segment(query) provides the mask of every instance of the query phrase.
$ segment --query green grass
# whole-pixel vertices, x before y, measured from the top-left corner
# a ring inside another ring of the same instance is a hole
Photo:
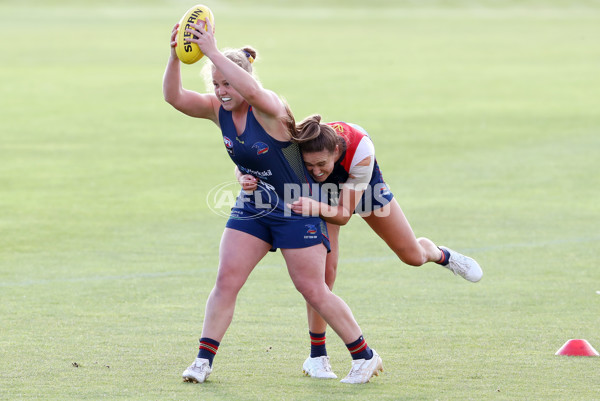
[[[218,130],[210,123],[181,116],[162,100],[161,85],[171,27],[192,3],[177,1],[84,3],[54,0],[0,2],[0,399],[289,400],[409,399],[414,400],[590,400],[599,398],[600,358],[557,357],[553,354],[569,338],[585,338],[600,351],[600,272],[595,265],[599,248],[600,186],[600,73],[600,4],[595,1],[441,1],[373,2],[368,9],[359,1],[270,1],[251,5],[240,0],[207,3],[215,14],[220,48],[252,44],[260,51],[256,69],[264,85],[286,97],[299,120],[310,113],[358,123],[371,132],[384,175],[418,235],[466,252],[479,260],[486,276],[475,286],[433,265],[415,269],[400,263],[358,217],[342,230],[339,274],[335,290],[351,307],[369,343],[382,355],[386,372],[364,387],[303,378],[300,369],[309,349],[304,304],[287,275],[280,254],[271,254],[259,265],[240,294],[235,317],[216,358],[213,374],[205,385],[184,385],[179,376],[195,355],[207,296],[214,283],[219,239],[226,220],[211,213],[205,199],[210,188],[233,178],[233,166],[225,154]],[[335,371],[342,377],[351,366],[344,345],[330,329],[328,347]],[[203,92],[200,64],[183,68],[184,86]]]

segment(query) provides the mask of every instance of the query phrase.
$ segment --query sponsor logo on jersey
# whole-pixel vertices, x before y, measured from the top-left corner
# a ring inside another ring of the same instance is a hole
[[[270,169],[269,169],[265,171],[261,171],[250,169],[241,165],[238,165],[239,170],[245,174],[249,174],[262,179],[266,179],[271,176],[273,175]]]
[[[268,145],[263,142],[256,142],[252,147],[252,149],[256,149],[257,151],[257,155],[261,155],[267,153],[269,149]]]

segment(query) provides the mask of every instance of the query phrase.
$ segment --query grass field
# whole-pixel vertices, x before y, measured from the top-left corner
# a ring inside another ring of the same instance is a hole
[[[595,1],[375,1],[366,9],[361,1],[266,1],[253,4],[240,0],[205,2],[215,14],[219,47],[254,46],[259,52],[256,70],[264,85],[286,97],[298,119],[312,113],[362,124],[374,139],[381,169],[417,234],[476,257],[485,271],[484,279],[475,286],[432,264],[416,269],[402,264],[358,217],[342,230],[339,273],[335,291],[349,303],[370,345],[382,355],[385,373],[367,385],[352,386],[302,377],[301,366],[309,350],[304,303],[293,287],[279,253],[269,255],[257,268],[240,294],[234,321],[221,346],[209,381],[201,385],[182,384],[180,374],[196,355],[206,297],[214,284],[219,240],[226,220],[210,212],[205,198],[211,187],[233,179],[233,168],[214,124],[182,116],[163,101],[161,87],[171,27],[194,2],[164,1],[96,2],[3,0],[0,11],[0,399],[82,400],[87,399],[199,400],[600,400],[600,358],[562,357],[553,355],[569,338],[585,338],[600,351],[600,271],[596,265],[600,247],[600,3]],[[343,342],[330,330],[328,348],[336,374],[344,377],[351,363]],[[203,91],[199,65],[183,67],[184,87]]]

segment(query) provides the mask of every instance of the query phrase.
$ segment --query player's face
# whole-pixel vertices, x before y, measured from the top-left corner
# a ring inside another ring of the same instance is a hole
[[[303,153],[303,159],[309,173],[316,182],[322,182],[326,180],[328,176],[332,173],[336,159],[337,152],[330,152],[327,150],[323,150],[317,152]]]
[[[212,74],[213,78],[214,92],[217,97],[225,110],[230,111],[237,109],[244,101],[243,97],[234,89],[224,77],[221,72],[215,69]]]

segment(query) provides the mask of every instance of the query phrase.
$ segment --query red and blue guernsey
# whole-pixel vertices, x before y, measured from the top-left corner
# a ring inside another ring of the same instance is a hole
[[[392,200],[393,196],[384,180],[375,157],[375,148],[368,134],[363,128],[356,124],[341,122],[326,123],[334,129],[338,136],[342,138],[344,144],[344,148],[341,155],[334,165],[333,170],[323,184],[331,184],[340,185],[350,183],[355,186],[364,185],[365,190],[354,211],[359,214],[368,213],[386,205]],[[371,172],[364,171],[356,165],[369,156],[374,160]],[[330,204],[336,204],[339,194],[334,192],[323,195]]]
[[[357,164],[367,157],[375,157],[374,147],[368,134],[363,128],[355,124],[351,124],[343,122],[331,122],[326,124],[335,130],[338,136],[342,138],[345,146],[339,159],[335,162],[334,169],[331,175],[327,178],[326,182],[335,183],[346,183],[350,175],[355,175],[357,172],[352,171]]]
[[[300,248],[323,242],[328,246],[326,226],[321,218],[304,216],[293,213],[286,205],[296,199],[314,184],[304,165],[299,148],[296,143],[279,141],[271,137],[257,121],[250,106],[248,110],[245,127],[242,133],[238,135],[230,112],[221,107],[219,111],[219,121],[225,146],[230,157],[242,173],[252,175],[258,179],[258,188],[253,192],[241,191],[233,208],[227,226],[256,236],[272,244],[274,248]],[[289,223],[296,221],[296,227],[291,227]]]

